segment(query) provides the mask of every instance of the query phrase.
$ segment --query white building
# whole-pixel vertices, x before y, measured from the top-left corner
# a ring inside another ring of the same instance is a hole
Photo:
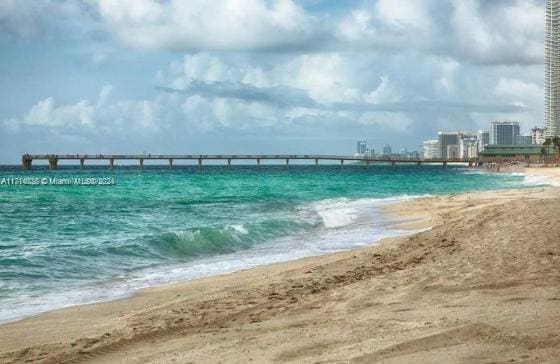
[[[447,148],[447,158],[450,159],[455,159],[460,158],[459,151],[459,146],[457,145],[448,145]]]
[[[545,142],[547,135],[547,129],[545,128],[541,128],[535,127],[531,130],[532,144],[542,144]]]
[[[478,154],[478,139],[475,135],[465,132],[459,132],[459,141],[458,145],[459,151],[459,158],[476,158]]]
[[[362,155],[366,154],[367,150],[367,142],[365,141],[358,141],[357,144],[357,149],[356,153],[359,155]]]
[[[559,95],[558,88],[560,85],[560,0],[546,0],[545,41],[545,122],[547,130],[547,136],[560,136],[560,114],[558,109],[559,103]]]
[[[438,140],[428,140],[423,142],[422,148],[423,158],[428,159],[439,158],[439,145]]]

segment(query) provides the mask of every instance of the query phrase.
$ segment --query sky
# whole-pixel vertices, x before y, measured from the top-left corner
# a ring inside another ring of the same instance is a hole
[[[544,0],[91,0],[0,0],[0,163],[18,163],[22,153],[178,153],[184,154],[269,153],[354,153],[357,140],[364,139],[378,151],[388,142],[395,149],[419,150],[422,140],[435,138],[439,130],[447,131],[487,129],[491,120],[519,121],[524,132],[544,121]]]

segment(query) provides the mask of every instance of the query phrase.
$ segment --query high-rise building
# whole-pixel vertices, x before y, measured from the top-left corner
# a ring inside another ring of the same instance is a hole
[[[546,0],[545,48],[545,120],[547,131],[547,136],[560,136],[560,114],[558,109],[559,105],[559,96],[558,88],[560,85],[560,0]]]
[[[512,145],[516,144],[516,138],[520,133],[520,127],[518,122],[503,122],[495,121],[491,122],[490,135],[490,145]]]
[[[490,131],[487,131],[479,130],[478,135],[478,152],[482,152],[487,145],[490,144]]]
[[[383,155],[390,155],[392,154],[392,150],[391,146],[387,144],[383,148]]]
[[[455,159],[460,158],[459,151],[459,146],[457,145],[448,145],[447,148],[447,157],[445,158],[451,159]]]
[[[542,144],[545,142],[547,135],[547,129],[545,128],[539,128],[535,126],[531,131],[532,140],[532,144]]]
[[[423,158],[428,159],[430,159],[439,158],[440,154],[439,145],[438,140],[428,140],[423,142],[422,148]]]
[[[530,135],[519,135],[516,137],[516,141],[515,144],[518,145],[528,145],[532,144],[532,135],[528,134]]]
[[[441,132],[441,130],[438,134],[438,138],[439,150],[440,150],[439,155],[442,158],[448,158],[448,154],[449,146],[458,146],[459,140],[459,133],[455,132]]]
[[[358,141],[357,144],[357,154],[362,155],[366,154],[367,150],[367,142],[365,141]]]
[[[476,158],[477,154],[478,140],[477,136],[467,132],[459,132],[459,145],[458,143],[459,150],[459,158]]]

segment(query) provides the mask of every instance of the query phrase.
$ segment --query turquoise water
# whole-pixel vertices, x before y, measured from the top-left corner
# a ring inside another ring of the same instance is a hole
[[[0,185],[0,321],[6,321],[58,307],[109,299],[128,294],[138,288],[190,278],[232,271],[252,266],[331,252],[369,244],[380,238],[403,233],[393,227],[394,222],[380,212],[380,207],[402,198],[471,190],[524,187],[524,176],[505,174],[485,174],[463,168],[443,169],[439,166],[397,166],[375,166],[367,169],[361,166],[320,166],[294,166],[287,169],[283,166],[235,166],[230,170],[220,166],[205,166],[202,170],[189,166],[177,166],[172,172],[163,167],[149,167],[142,171],[135,167],[120,167],[110,172],[104,167],[93,167],[89,169],[63,168],[54,173],[39,167],[24,173],[17,167],[0,167],[0,178],[21,177],[112,177],[116,181],[112,186],[46,185],[42,186]]]

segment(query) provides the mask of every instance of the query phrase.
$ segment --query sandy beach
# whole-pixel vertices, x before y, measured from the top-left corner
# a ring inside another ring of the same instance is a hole
[[[389,206],[386,212],[411,220],[401,226],[411,229],[431,228],[420,233],[384,240],[370,247],[335,254],[264,266],[239,272],[142,290],[131,298],[58,310],[0,326],[0,362],[105,362],[110,363],[187,362],[294,362],[419,363],[423,362],[456,363],[557,363],[560,352],[560,221],[558,214],[560,187],[536,187],[525,189],[479,192],[416,199]],[[529,168],[525,173],[547,179],[555,186],[560,186],[560,168]]]

